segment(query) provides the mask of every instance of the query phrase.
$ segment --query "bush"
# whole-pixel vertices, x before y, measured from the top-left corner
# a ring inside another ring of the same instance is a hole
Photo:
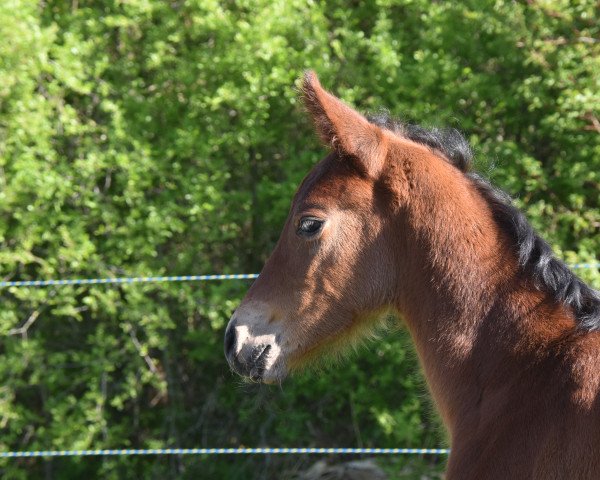
[[[0,4],[0,224],[0,275],[6,279],[29,279],[246,272],[257,272],[276,241],[296,185],[323,153],[297,101],[294,83],[306,67],[319,71],[322,82],[362,110],[387,109],[426,124],[458,125],[472,140],[482,169],[515,196],[534,224],[568,262],[594,261],[600,246],[600,122],[598,25],[593,1],[449,2],[370,0],[364,2],[241,0],[236,2],[144,0],[89,2],[6,0]],[[425,388],[405,332],[393,332],[342,366],[288,381],[281,389],[240,385],[226,367],[221,348],[224,324],[249,284],[229,282],[1,289],[0,450],[44,449],[263,446],[441,446],[444,436],[425,395]],[[305,457],[176,457],[0,460],[0,471],[6,478],[168,478],[277,478],[313,461]],[[599,285],[598,270],[585,270],[582,275]]]

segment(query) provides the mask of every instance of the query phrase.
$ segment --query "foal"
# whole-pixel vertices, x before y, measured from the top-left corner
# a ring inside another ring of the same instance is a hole
[[[240,374],[267,383],[281,382],[287,374],[315,357],[347,345],[368,331],[380,317],[393,311],[404,320],[412,336],[433,397],[451,437],[452,451],[448,464],[447,479],[600,479],[600,296],[580,280],[550,251],[506,195],[469,170],[471,155],[468,145],[456,131],[427,130],[377,117],[368,120],[322,88],[314,72],[304,77],[303,98],[322,140],[331,147],[331,153],[314,167],[299,187],[277,246],[229,323],[225,336],[225,353],[232,368]]]

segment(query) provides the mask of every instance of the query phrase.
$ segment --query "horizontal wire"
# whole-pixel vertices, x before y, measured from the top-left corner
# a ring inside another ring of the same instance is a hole
[[[570,264],[569,267],[573,269],[585,269],[600,268],[600,262],[595,262],[597,263],[584,263]]]
[[[11,281],[0,281],[0,288],[7,287],[39,287],[52,286],[75,285],[98,284],[122,284],[145,283],[172,282],[206,281],[225,280],[255,279],[259,276],[256,272],[251,274],[223,274],[201,275],[163,276],[127,277],[103,278],[75,279],[51,280],[33,280]],[[573,269],[585,269],[600,268],[600,262],[596,263],[581,263],[568,265]]]
[[[174,448],[152,449],[111,449],[89,450],[57,450],[35,451],[16,451],[0,452],[0,458],[60,457],[103,456],[127,456],[136,455],[140,456],[157,455],[232,455],[269,454],[366,454],[399,455],[413,454],[418,455],[448,455],[451,449],[443,448],[323,448],[302,447],[296,448],[278,447],[274,448],[264,447],[266,448]]]
[[[39,287],[59,285],[109,284],[153,283],[162,282],[208,281],[219,280],[248,279],[254,279],[258,277],[258,274],[216,274],[212,275],[194,275],[170,276],[123,277],[107,278],[74,279],[54,280],[36,280],[14,281],[0,281],[0,287],[29,287],[27,286]]]

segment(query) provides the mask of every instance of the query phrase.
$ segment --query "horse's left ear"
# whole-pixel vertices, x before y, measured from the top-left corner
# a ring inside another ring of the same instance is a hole
[[[333,148],[355,157],[369,176],[375,177],[379,174],[383,166],[387,152],[387,139],[382,129],[372,124],[364,117],[339,99],[322,88],[316,74],[312,71],[307,71],[304,76],[302,90],[304,102],[315,123],[317,131],[322,140]]]

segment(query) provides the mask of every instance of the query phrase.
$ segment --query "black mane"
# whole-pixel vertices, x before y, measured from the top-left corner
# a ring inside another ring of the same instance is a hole
[[[400,122],[390,118],[385,112],[368,117],[370,122],[394,132],[413,141],[427,146],[440,153],[452,164],[465,174],[489,204],[497,222],[513,241],[518,257],[521,270],[532,277],[536,288],[548,292],[556,301],[570,306],[581,328],[591,331],[600,329],[600,293],[592,289],[573,273],[563,261],[555,257],[551,248],[535,231],[522,212],[515,207],[509,195],[493,185],[486,179],[471,170],[473,154],[469,144],[459,131],[453,128],[443,129],[434,128],[428,129],[421,126]]]

